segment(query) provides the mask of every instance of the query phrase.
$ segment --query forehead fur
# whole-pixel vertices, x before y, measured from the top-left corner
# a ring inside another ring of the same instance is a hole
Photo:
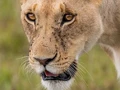
[[[98,6],[101,5],[102,1],[103,0],[91,0],[94,4]]]
[[[27,12],[28,11],[32,11],[32,12],[36,11],[38,13],[40,11],[42,11],[42,13],[46,13],[47,16],[50,15],[51,12],[58,11],[61,9],[62,12],[64,8],[64,4],[62,3],[65,3],[61,1],[63,0],[24,0],[24,2],[21,7],[23,11]]]
[[[73,6],[79,4],[84,4],[84,2],[91,2],[97,6],[99,6],[102,2],[102,0],[21,0],[21,3],[26,5],[27,7],[26,3],[27,4],[31,6],[32,5],[33,6],[33,10],[35,10],[35,8],[37,5],[34,6],[33,4],[38,4],[38,5],[40,8],[42,4],[42,8],[43,7],[47,9],[50,9],[48,8],[52,6],[51,5],[55,8],[58,8],[59,5],[63,3],[66,3],[71,4],[72,2]],[[58,7],[56,7],[56,6],[57,6]]]
[[[43,11],[47,10],[49,13],[49,10],[54,8],[58,8],[58,7],[60,3],[60,1],[58,0],[42,0],[41,2],[42,4],[41,9],[42,7]]]
[[[77,2],[86,1],[91,1],[91,2],[100,4],[102,1],[103,0],[20,0],[21,3],[25,3],[26,1],[30,1],[37,2],[35,1],[39,2],[37,1],[42,2],[43,2],[43,1],[48,3],[52,3],[58,1],[56,2],[67,1],[71,1],[69,2],[73,1]]]

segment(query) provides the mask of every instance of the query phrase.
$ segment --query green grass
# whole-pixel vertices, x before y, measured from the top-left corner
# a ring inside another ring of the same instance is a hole
[[[24,63],[27,58],[21,58],[28,55],[28,44],[25,36],[23,30],[22,26],[20,22],[20,10],[19,5],[17,0],[0,0],[0,90],[44,90],[41,85],[40,83],[40,79],[39,75],[38,75],[33,72],[34,73],[29,73],[26,69],[25,71]],[[85,54],[81,57],[79,63],[82,65],[79,65],[79,69],[80,68],[76,76],[76,79],[73,85],[71,90],[119,90],[120,87],[119,87],[114,66],[112,61],[103,51],[99,46],[95,46],[91,51]]]

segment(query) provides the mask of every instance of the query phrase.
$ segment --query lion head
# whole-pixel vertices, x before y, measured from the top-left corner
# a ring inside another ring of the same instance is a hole
[[[95,5],[95,0],[22,0],[21,5],[21,18],[24,29],[25,32],[28,38],[29,44],[30,42],[29,62],[31,66],[42,78],[42,82],[48,89],[49,90],[63,90],[67,88],[71,85],[71,81],[73,80],[75,73],[77,69],[77,61],[80,55],[86,51],[88,51],[97,41],[102,33],[102,29],[101,18],[98,12],[98,8],[96,4]],[[65,86],[64,88],[62,87]]]

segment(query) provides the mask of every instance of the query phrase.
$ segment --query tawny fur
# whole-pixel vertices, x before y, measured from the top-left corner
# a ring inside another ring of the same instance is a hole
[[[30,48],[29,60],[32,67],[33,68],[39,73],[43,72],[45,68],[32,58],[34,57],[38,57],[36,58],[44,59],[53,57],[56,53],[58,54],[57,58],[46,66],[46,69],[51,72],[55,74],[59,74],[62,73],[69,68],[70,64],[83,53],[89,50],[96,44],[100,44],[111,57],[113,58],[116,69],[118,73],[118,77],[120,77],[120,0],[22,0],[21,4],[21,18],[25,32],[31,45]],[[61,24],[63,15],[67,13],[68,12],[69,12],[76,15],[73,20],[69,22],[62,25]],[[30,12],[34,13],[36,17],[36,21],[35,23],[30,21],[26,18],[26,13]],[[51,87],[46,85],[46,87],[50,90],[54,90],[54,85],[51,85]],[[60,81],[60,85],[64,85],[61,83]],[[64,88],[61,88],[61,90],[64,90]],[[51,82],[46,82],[49,83]]]

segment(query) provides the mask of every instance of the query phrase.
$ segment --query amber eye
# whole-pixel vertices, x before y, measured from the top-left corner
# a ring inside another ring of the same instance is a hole
[[[33,23],[36,19],[35,14],[31,13],[27,13],[26,16],[29,21],[33,21]]]
[[[65,14],[63,17],[63,21],[65,22],[69,22],[69,21],[73,20],[74,16],[75,15],[69,14]]]
[[[77,14],[73,15],[75,14],[65,14],[63,17],[61,25],[62,25],[67,22],[69,22],[73,20]]]

